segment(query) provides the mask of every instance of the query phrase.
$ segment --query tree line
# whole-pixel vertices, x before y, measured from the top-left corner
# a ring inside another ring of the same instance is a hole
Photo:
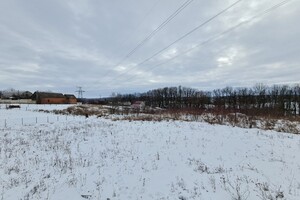
[[[279,116],[296,115],[300,116],[300,85],[288,86],[290,85],[277,85],[269,86],[259,83],[250,88],[246,87],[239,88],[227,87],[210,91],[204,91],[192,88],[179,86],[177,87],[167,87],[155,89],[144,93],[126,94],[119,94],[114,97],[115,100],[122,102],[145,101],[146,105],[150,107],[156,107],[168,109],[206,110],[222,112],[238,112],[251,115],[277,115]]]

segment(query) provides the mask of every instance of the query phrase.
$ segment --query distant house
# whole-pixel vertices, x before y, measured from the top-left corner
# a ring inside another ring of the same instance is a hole
[[[43,92],[42,92],[35,92],[32,96],[32,100],[35,100],[37,104],[76,104],[77,102],[77,100],[75,96],[70,94],[63,95],[62,93]]]
[[[33,94],[29,91],[24,91],[26,92],[22,92],[20,95],[20,98],[23,99],[30,99],[32,95]]]
[[[69,104],[77,104],[77,98],[72,94],[66,94],[64,95],[66,99],[66,103]]]
[[[134,109],[144,109],[145,107],[145,102],[143,101],[135,101],[132,105],[131,103],[131,108]]]

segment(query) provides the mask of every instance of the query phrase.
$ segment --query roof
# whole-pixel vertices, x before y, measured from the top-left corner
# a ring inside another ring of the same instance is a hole
[[[64,95],[65,97],[70,99],[71,98],[75,98],[76,99],[75,95],[71,94],[66,94]]]
[[[37,98],[65,98],[65,96],[61,93],[44,92],[43,92],[35,92],[32,96],[32,98],[36,99]]]

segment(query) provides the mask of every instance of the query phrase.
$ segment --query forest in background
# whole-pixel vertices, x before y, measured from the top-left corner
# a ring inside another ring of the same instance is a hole
[[[259,83],[250,88],[245,87],[241,88],[226,87],[221,89],[216,89],[212,91],[203,91],[187,87],[177,86],[179,87],[167,87],[156,89],[154,89],[144,93],[126,94],[118,94],[113,97],[113,102],[125,102],[144,101],[148,107],[157,107],[176,111],[199,112],[212,112],[220,114],[233,113],[242,113],[247,115],[260,116],[286,117],[295,116],[300,116],[300,86],[299,84],[291,86],[289,85],[275,85],[269,86]]]

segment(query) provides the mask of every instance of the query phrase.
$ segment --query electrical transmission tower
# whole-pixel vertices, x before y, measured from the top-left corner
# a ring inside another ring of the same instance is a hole
[[[74,91],[78,93],[78,98],[83,98],[83,93],[85,92],[82,88],[81,86],[76,87],[79,89],[76,91]]]

